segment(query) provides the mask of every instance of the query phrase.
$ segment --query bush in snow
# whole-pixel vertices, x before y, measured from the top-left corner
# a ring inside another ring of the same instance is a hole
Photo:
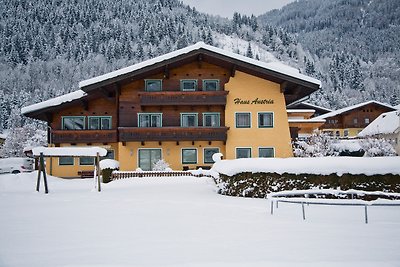
[[[165,170],[169,169],[169,165],[165,160],[161,159],[159,160],[153,164],[153,170],[156,171],[167,171]]]
[[[115,170],[119,170],[119,162],[115,160],[109,159],[104,159],[99,162],[102,176],[102,179],[103,183],[107,183],[111,181],[111,176],[113,171]]]
[[[307,140],[298,140],[294,142],[294,150],[293,152],[296,157],[313,157],[334,156],[338,156],[339,152],[334,150],[333,144],[337,141],[327,134],[323,133],[319,131],[315,131]]]
[[[396,156],[396,152],[390,141],[387,140],[383,138],[377,138],[370,137],[360,140],[360,144],[362,148],[365,152],[364,156],[369,157],[390,156]]]

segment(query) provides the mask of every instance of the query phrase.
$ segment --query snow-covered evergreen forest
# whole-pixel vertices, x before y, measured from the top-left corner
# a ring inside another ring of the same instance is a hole
[[[373,10],[365,0],[321,0],[299,1],[288,6],[280,11],[269,12],[259,18],[235,13],[231,20],[200,13],[177,0],[75,0],[71,1],[51,0],[0,0],[0,116],[0,130],[28,125],[34,123],[26,118],[18,118],[21,107],[78,89],[79,81],[145,60],[200,41],[234,51],[261,60],[271,60],[271,55],[309,75],[323,80],[323,90],[310,99],[322,106],[337,108],[369,99],[398,104],[400,70],[399,65],[399,33],[399,17],[399,2],[395,0],[372,2]],[[350,22],[359,19],[356,27]],[[354,14],[363,14],[360,18]]]

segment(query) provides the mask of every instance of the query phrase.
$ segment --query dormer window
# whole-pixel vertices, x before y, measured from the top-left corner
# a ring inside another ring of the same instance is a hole
[[[216,91],[220,90],[220,87],[219,80],[203,80],[203,91]]]
[[[180,90],[183,91],[196,91],[197,89],[197,80],[181,80],[180,83]]]
[[[150,80],[145,80],[145,91],[149,92],[153,92],[162,91],[162,80],[160,79],[148,79]]]

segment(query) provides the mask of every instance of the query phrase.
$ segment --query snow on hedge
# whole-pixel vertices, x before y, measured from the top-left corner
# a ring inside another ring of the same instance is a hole
[[[118,161],[111,159],[104,159],[99,162],[100,168],[100,169],[104,170],[105,169],[119,169],[120,165]]]
[[[281,174],[285,173],[298,174],[312,174],[323,175],[336,174],[340,176],[345,173],[354,174],[364,174],[369,176],[383,174],[389,174],[400,175],[400,157],[377,157],[371,158],[339,157],[318,157],[316,158],[255,158],[228,160],[222,160],[217,162],[213,165],[212,170],[225,175],[232,176],[239,173],[246,172],[250,172],[255,173],[259,172],[276,173]]]

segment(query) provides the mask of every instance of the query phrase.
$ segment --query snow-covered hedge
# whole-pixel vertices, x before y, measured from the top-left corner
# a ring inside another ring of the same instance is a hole
[[[216,179],[220,193],[233,196],[261,197],[265,197],[268,193],[286,190],[303,190],[317,188],[335,189],[339,188],[343,190],[356,189],[370,191],[400,192],[400,157],[363,158],[343,157],[324,157],[320,158],[288,158],[284,159],[274,158],[261,158],[230,160],[223,160],[216,162],[213,166],[212,170],[219,173],[219,178]]]
[[[278,192],[288,190],[303,190],[319,188],[326,189],[335,189],[348,190],[352,189],[368,191],[379,191],[396,193],[400,193],[400,175],[396,175],[390,174],[369,176],[361,174],[356,175],[348,174],[344,174],[340,176],[336,174],[325,175],[305,174],[291,174],[285,173],[281,174],[273,173],[258,173],[244,172],[233,176],[221,175],[216,179],[219,192],[224,195],[263,198],[268,194],[274,192]]]

